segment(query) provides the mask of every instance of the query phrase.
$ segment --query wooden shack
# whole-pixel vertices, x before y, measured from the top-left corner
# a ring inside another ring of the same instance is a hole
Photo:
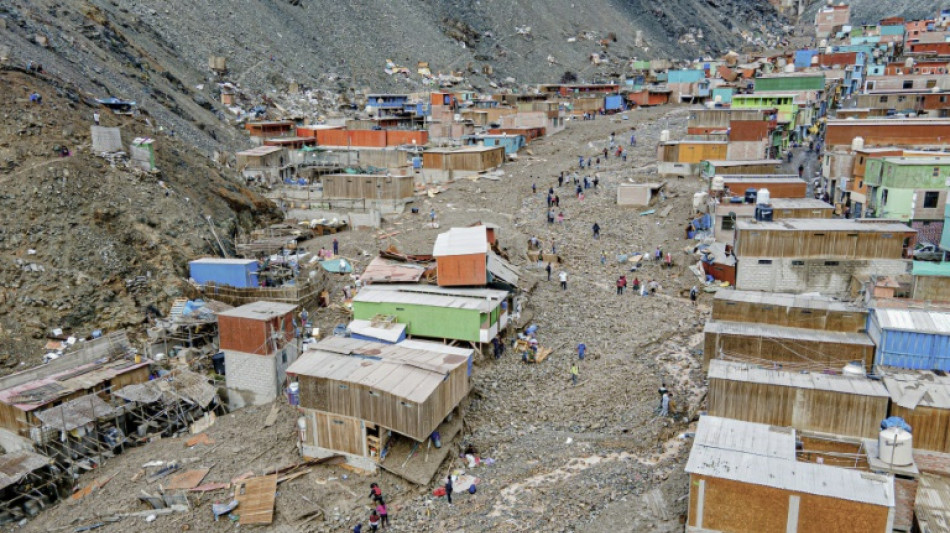
[[[684,140],[682,141],[668,141],[659,143],[657,148],[658,174],[662,176],[673,175],[682,177],[699,175],[701,163],[705,160],[726,158],[728,148],[728,141],[698,141]]]
[[[880,366],[878,370],[890,395],[891,402],[889,415],[903,418],[912,428],[913,448],[950,453],[950,376],[941,371],[911,370]]]
[[[747,190],[756,190],[767,189],[770,193],[771,198],[778,199],[806,199],[807,183],[797,177],[777,175],[750,176],[742,175],[728,175],[723,177],[724,195],[735,197],[744,197]]]
[[[131,354],[133,350],[124,330],[93,340],[84,342],[67,351],[63,356],[48,363],[0,378],[0,428],[29,438],[31,428],[42,425],[35,415],[46,409],[92,393],[98,393],[107,399],[112,391],[127,385],[148,381],[150,360],[144,359],[135,360]]]
[[[321,176],[324,199],[384,200],[404,200],[412,197],[414,193],[414,176],[402,176],[363,174],[329,174]]]
[[[778,220],[792,218],[832,218],[835,207],[819,199],[805,198],[780,198],[772,197],[771,202],[773,220]],[[754,219],[757,206],[752,203],[733,203],[724,198],[715,207],[715,236],[718,241],[730,244],[734,242],[735,232],[735,223],[739,220]]]
[[[402,436],[417,442],[425,442],[432,433],[444,425],[446,417],[454,411],[469,392],[474,350],[408,340],[391,344],[336,337],[330,337],[311,346],[287,371],[299,382],[299,404],[302,412],[301,435],[303,456],[322,457],[341,453],[354,465],[366,470],[375,470],[377,464],[386,459],[387,439]],[[452,436],[443,434],[444,441]],[[441,457],[434,462],[441,465]]]
[[[487,284],[488,277],[487,266],[487,258],[489,247],[487,229],[484,225],[462,228],[452,228],[447,232],[439,234],[434,245],[433,252],[437,264],[438,286],[483,286]]]
[[[815,295],[803,295],[737,290],[720,290],[715,295],[712,312],[712,320],[723,321],[768,324],[790,327],[829,331],[860,333],[866,333],[868,308],[838,301],[832,298]]]
[[[880,421],[887,417],[889,400],[888,391],[881,382],[863,377],[853,377],[815,372],[802,373],[795,371],[775,370],[748,363],[713,360],[709,366],[708,414],[715,416],[836,435],[860,438],[876,438],[880,429]]]
[[[701,163],[701,175],[707,179],[713,176],[720,175],[773,175],[777,173],[782,164],[782,160],[772,159],[744,160],[733,160],[708,158]]]
[[[736,254],[740,257],[802,258],[871,259],[898,259],[903,258],[908,247],[912,248],[916,231],[903,224],[891,222],[860,221],[847,219],[789,219],[773,222],[737,221]]]
[[[422,155],[424,169],[433,170],[479,172],[492,170],[501,166],[505,160],[505,151],[503,146],[468,146],[456,149],[436,149],[426,150]]]
[[[245,124],[245,128],[251,137],[255,137],[260,139],[293,136],[296,132],[296,127],[294,121],[253,121]]]
[[[686,532],[802,532],[833,531],[837,533],[890,533],[894,519],[896,503],[893,477],[823,464],[800,461],[796,455],[797,432],[793,429],[706,416],[700,418],[686,470],[690,477]]]
[[[874,344],[866,334],[834,331],[826,331],[749,323],[728,322],[708,320],[704,329],[704,368],[708,368],[711,359],[724,359],[762,364],[779,365],[787,369],[820,371],[825,370],[839,370],[850,362],[859,362],[869,371],[873,363]]]

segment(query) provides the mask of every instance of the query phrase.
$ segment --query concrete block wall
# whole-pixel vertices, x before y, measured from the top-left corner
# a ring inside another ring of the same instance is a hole
[[[818,292],[831,296],[845,296],[849,294],[852,276],[873,274],[894,276],[909,273],[910,261],[897,259],[859,260],[807,259],[798,260],[763,257],[743,257],[738,260],[736,284],[737,289],[776,292],[800,293],[809,292]]]
[[[251,405],[259,405],[268,403],[276,398],[278,393],[277,374],[277,357],[281,357],[279,351],[276,356],[264,356],[229,350],[225,350],[226,385],[228,389],[251,393],[246,399]]]

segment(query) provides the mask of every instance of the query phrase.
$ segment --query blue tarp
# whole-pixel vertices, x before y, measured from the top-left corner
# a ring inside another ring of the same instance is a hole
[[[336,259],[331,259],[325,260],[320,263],[324,270],[335,273],[349,273],[353,271],[353,266],[348,260],[341,258]]]
[[[884,419],[881,423],[881,430],[886,429],[892,427],[897,427],[903,429],[908,432],[912,432],[911,426],[907,424],[903,418],[894,416]]]

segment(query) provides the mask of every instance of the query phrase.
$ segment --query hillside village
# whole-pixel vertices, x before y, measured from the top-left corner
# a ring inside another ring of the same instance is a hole
[[[346,105],[327,113],[327,95],[296,86],[266,99],[236,78],[225,55],[206,58],[217,106],[227,110],[221,142],[240,139],[236,150],[201,154],[192,140],[124,94],[96,95],[0,45],[0,86],[12,105],[0,120],[4,231],[0,231],[0,351],[0,531],[367,531],[442,532],[447,531],[950,532],[950,100],[950,8],[913,21],[895,15],[869,24],[846,3],[826,3],[781,44],[776,40],[701,60],[626,59],[622,73],[469,89],[466,72],[433,72],[427,64],[386,63],[386,76],[421,80],[412,92],[349,88]],[[594,52],[587,62],[617,61]]]

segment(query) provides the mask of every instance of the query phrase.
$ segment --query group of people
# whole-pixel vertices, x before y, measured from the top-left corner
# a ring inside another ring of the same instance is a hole
[[[373,508],[369,516],[368,522],[371,532],[376,532],[381,528],[386,529],[390,523],[388,509],[382,494],[382,490],[376,482],[370,484],[370,491],[369,498],[371,499]],[[363,529],[362,522],[358,522],[353,529],[353,533],[362,533]]]

